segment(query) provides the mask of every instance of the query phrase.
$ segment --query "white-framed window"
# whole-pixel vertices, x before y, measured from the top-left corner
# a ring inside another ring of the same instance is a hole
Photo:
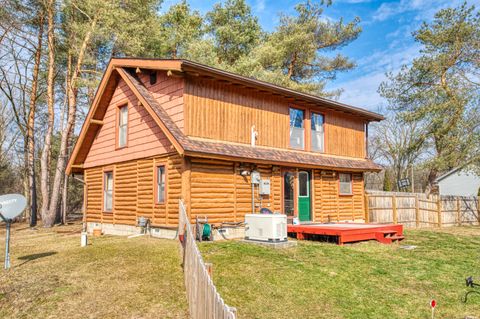
[[[162,166],[157,166],[156,171],[156,199],[157,203],[164,203],[165,201],[165,173],[165,166],[161,165]]]
[[[324,152],[324,117],[322,114],[316,113],[312,113],[311,118],[311,150],[314,151],[320,152]]]
[[[368,158],[369,158],[369,143],[368,139],[369,139],[368,127],[368,123],[367,121],[364,125],[365,142],[365,157]]]
[[[300,109],[291,108],[289,109],[290,121],[290,147],[297,149],[304,149],[304,142],[305,138],[304,127],[304,111]]]
[[[125,105],[119,108],[118,125],[118,147],[123,147],[127,146],[128,123],[128,105]]]
[[[113,207],[113,172],[109,171],[111,172],[105,172],[104,175],[104,184],[103,197],[104,207],[103,207],[105,212],[111,212]]]
[[[339,189],[340,195],[352,195],[352,175],[348,173],[340,173],[339,176]]]

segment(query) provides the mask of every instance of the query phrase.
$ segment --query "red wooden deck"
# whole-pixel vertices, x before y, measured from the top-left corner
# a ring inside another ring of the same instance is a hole
[[[404,239],[403,232],[403,225],[383,224],[344,223],[329,223],[327,224],[311,224],[287,225],[287,229],[288,233],[295,233],[298,240],[304,240],[312,235],[329,236],[336,237],[338,245],[342,245],[345,243],[372,240],[376,240],[382,243],[387,244],[394,242],[400,241]]]

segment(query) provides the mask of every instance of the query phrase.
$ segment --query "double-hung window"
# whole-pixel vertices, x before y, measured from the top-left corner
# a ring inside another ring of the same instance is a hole
[[[164,203],[165,201],[165,166],[161,165],[163,166],[157,166],[156,171],[156,199],[157,203]]]
[[[121,148],[127,146],[128,123],[128,105],[125,105],[119,108],[118,125],[118,147]]]
[[[111,212],[113,207],[113,172],[105,172],[104,175],[104,183],[103,198],[104,206],[103,208],[105,212]]]
[[[350,174],[344,173],[340,173],[339,176],[339,187],[340,195],[352,195],[352,175]]]
[[[304,141],[305,139],[304,124],[304,111],[299,109],[291,108],[290,109],[290,147],[297,149],[304,149],[305,145]]]
[[[321,114],[316,113],[312,113],[311,118],[311,150],[314,151],[320,152],[324,152],[324,116]]]

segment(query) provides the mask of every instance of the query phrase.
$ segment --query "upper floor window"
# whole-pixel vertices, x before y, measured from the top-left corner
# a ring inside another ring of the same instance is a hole
[[[316,113],[312,113],[311,120],[311,149],[314,151],[323,152],[324,150],[324,116],[321,114]]]
[[[104,206],[103,208],[105,212],[110,212],[112,211],[113,203],[113,172],[109,171],[111,172],[105,172],[104,175],[104,190],[103,198]]]
[[[119,108],[118,125],[118,147],[123,147],[127,146],[128,123],[128,105],[125,105]]]
[[[368,122],[364,124],[364,128],[365,142],[365,157],[368,158],[369,158],[369,145],[368,140],[369,136],[368,131]]]
[[[164,203],[165,201],[165,166],[161,165],[163,166],[157,166],[156,183],[156,199],[157,203]]]
[[[304,111],[299,109],[290,108],[290,147],[298,149],[304,149],[304,135],[305,137],[304,130]]]
[[[339,176],[339,189],[340,195],[352,195],[352,175],[347,173],[340,173]]]

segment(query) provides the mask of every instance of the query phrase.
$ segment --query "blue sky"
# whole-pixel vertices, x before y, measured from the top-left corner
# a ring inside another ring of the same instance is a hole
[[[385,78],[385,73],[389,71],[395,72],[399,70],[402,64],[409,64],[419,53],[420,46],[413,41],[411,33],[419,27],[423,21],[431,21],[436,11],[442,8],[460,5],[464,0],[408,0],[386,1],[360,0],[333,0],[333,5],[325,9],[326,17],[336,19],[343,17],[347,22],[356,16],[360,17],[363,31],[359,38],[339,51],[352,58],[358,65],[355,69],[346,73],[339,74],[336,80],[328,85],[327,89],[345,89],[339,99],[342,102],[372,110],[376,110],[385,103],[377,92],[378,87]],[[260,22],[264,29],[273,30],[278,21],[279,12],[294,13],[294,6],[301,0],[246,0],[251,6],[255,15],[259,17]],[[204,13],[211,9],[219,0],[188,0],[192,8]],[[166,9],[178,0],[165,0],[162,6],[162,11]],[[468,4],[480,7],[480,0],[469,0]]]

